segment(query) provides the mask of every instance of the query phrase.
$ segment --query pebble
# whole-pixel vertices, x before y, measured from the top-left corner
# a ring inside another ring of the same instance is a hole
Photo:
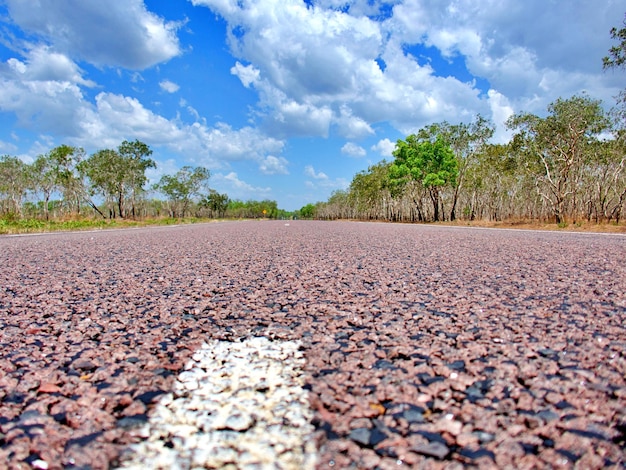
[[[314,469],[318,458],[312,437],[314,429],[311,423],[313,412],[309,407],[308,392],[302,388],[304,381],[302,369],[305,361],[297,341],[271,341],[264,337],[253,337],[240,342],[214,341],[205,344],[197,351],[179,376],[172,392],[161,398],[144,429],[138,433],[149,438],[132,446],[122,455],[120,469],[254,468],[265,469]]]

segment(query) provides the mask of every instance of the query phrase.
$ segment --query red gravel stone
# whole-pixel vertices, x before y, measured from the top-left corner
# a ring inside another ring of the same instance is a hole
[[[302,340],[307,358],[306,369],[321,451],[320,468],[398,468],[398,463],[419,468],[608,468],[625,466],[626,412],[626,240],[625,236],[465,229],[428,226],[293,221],[289,223],[256,221],[164,228],[0,238],[0,428],[0,460],[12,468],[30,468],[28,462],[43,460],[52,468],[73,467],[109,468],[123,447],[138,439],[136,430],[197,347],[206,339],[231,340],[253,335]]]

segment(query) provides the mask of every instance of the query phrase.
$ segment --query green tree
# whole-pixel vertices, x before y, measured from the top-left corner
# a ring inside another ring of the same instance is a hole
[[[306,219],[311,219],[314,217],[315,213],[315,205],[311,203],[309,203],[302,207],[299,212],[301,218]]]
[[[457,161],[457,176],[452,184],[454,189],[450,211],[450,220],[456,220],[456,209],[460,195],[469,169],[475,162],[477,156],[493,135],[494,131],[494,127],[491,122],[479,115],[470,123],[462,123],[454,125],[445,122],[433,125],[420,131],[419,137],[423,139],[431,139],[439,135],[449,143]]]
[[[0,201],[2,205],[2,212],[9,215],[22,216],[22,206],[24,198],[29,187],[29,174],[28,167],[23,161],[16,157],[5,155],[0,158]]]
[[[118,152],[124,161],[126,168],[126,180],[124,185],[128,194],[130,201],[131,207],[130,211],[133,218],[136,214],[136,207],[139,197],[144,191],[144,185],[147,183],[146,170],[157,167],[155,161],[149,158],[153,153],[148,145],[138,140],[130,142],[125,139],[118,148]]]
[[[210,188],[208,195],[201,199],[200,203],[201,207],[207,208],[209,210],[212,217],[216,216],[222,218],[224,217],[229,203],[229,198],[226,193],[222,194]]]
[[[427,188],[433,207],[433,219],[437,221],[441,220],[441,190],[447,186],[455,184],[458,172],[458,163],[449,143],[441,135],[437,135],[433,141],[430,133],[425,133],[421,135],[410,135],[404,140],[398,140],[396,148],[393,154],[395,159],[390,168],[389,175],[392,185],[402,187],[413,181],[417,182]]]
[[[508,120],[507,127],[518,132],[513,137],[513,147],[525,160],[527,169],[536,179],[536,187],[543,200],[548,204],[557,223],[563,222],[567,213],[576,214],[575,196],[583,167],[589,157],[589,147],[599,139],[599,134],[608,129],[610,123],[601,106],[601,102],[584,95],[573,97],[567,100],[559,99],[547,106],[549,114],[545,119],[529,113],[516,114]]]
[[[384,160],[376,164],[369,166],[367,170],[357,173],[353,178],[348,190],[351,202],[358,216],[368,219],[374,219],[385,218],[389,216],[389,203],[391,198],[391,194],[389,190],[389,169],[391,164]]]
[[[137,141],[132,142],[124,141],[116,150],[106,149],[98,151],[79,164],[79,171],[87,177],[90,183],[92,194],[101,194],[109,206],[110,217],[114,217],[116,208],[119,216],[123,218],[135,214],[135,207],[138,195],[144,191],[143,187],[147,181],[145,173],[147,169],[156,167],[156,163],[151,159],[147,158],[152,152],[147,145]],[[130,212],[127,208],[129,200],[131,207]]]
[[[189,207],[190,203],[194,197],[200,197],[207,184],[210,177],[210,172],[206,168],[198,167],[185,166],[173,175],[163,175],[154,188],[167,196],[171,204],[171,214],[173,218],[179,215],[184,217]]]
[[[603,69],[620,68],[626,68],[626,18],[623,23],[624,27],[620,29],[613,27],[610,31],[611,38],[619,41],[619,44],[612,46],[609,50],[609,55],[603,58]]]
[[[47,221],[49,217],[49,209],[50,199],[53,193],[60,192],[63,196],[65,204],[69,207],[75,207],[79,212],[82,195],[82,186],[74,171],[76,163],[80,161],[84,152],[82,149],[64,145],[56,147],[46,154],[39,155],[30,167],[30,173],[31,189],[42,194],[44,215]]]

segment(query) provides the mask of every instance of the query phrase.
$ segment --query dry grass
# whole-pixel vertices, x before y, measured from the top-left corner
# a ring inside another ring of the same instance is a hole
[[[626,234],[626,222],[620,222],[620,224],[610,223],[599,223],[599,224],[582,221],[571,222],[559,224],[554,223],[526,220],[515,220],[499,221],[477,220],[472,221],[462,220],[451,222],[440,222],[437,224],[455,226],[464,226],[488,228],[525,229],[530,230],[543,230],[569,232],[585,232],[608,233],[622,233]]]

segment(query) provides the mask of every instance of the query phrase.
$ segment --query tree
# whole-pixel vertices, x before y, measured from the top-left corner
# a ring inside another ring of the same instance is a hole
[[[611,38],[620,41],[618,45],[612,46],[609,50],[609,55],[603,58],[603,69],[620,68],[626,68],[626,17],[623,23],[625,27],[618,29],[614,26],[610,31]]]
[[[32,190],[41,192],[43,196],[43,207],[45,219],[49,221],[49,203],[52,193],[57,189],[58,181],[53,162],[49,155],[39,155],[29,168],[29,178],[30,186]]]
[[[64,201],[68,207],[75,205],[78,211],[80,210],[80,202],[82,195],[80,181],[76,176],[74,172],[75,164],[80,161],[84,151],[82,149],[64,145],[53,148],[49,153],[38,156],[30,167],[30,173],[31,189],[37,192],[41,192],[44,198],[43,203],[44,215],[47,221],[49,218],[49,204],[52,194],[58,191],[62,193]]]
[[[419,135],[410,135],[404,140],[398,140],[396,149],[393,153],[395,159],[390,168],[389,176],[392,185],[403,186],[412,181],[417,182],[427,188],[433,207],[433,217],[435,221],[441,220],[442,211],[440,210],[441,196],[441,190],[448,185],[455,184],[458,173],[458,163],[449,144],[442,135],[436,135],[434,142],[430,133],[426,132]]]
[[[549,115],[544,119],[529,113],[516,114],[508,120],[507,125],[510,129],[517,131],[513,139],[513,147],[526,161],[526,167],[536,178],[537,191],[550,207],[557,224],[563,222],[568,210],[570,214],[576,213],[575,196],[580,178],[580,171],[589,155],[588,149],[598,138],[599,134],[608,129],[609,122],[601,106],[601,102],[583,95],[564,100],[560,98],[548,106]]]
[[[223,218],[230,202],[229,198],[227,194],[221,194],[214,190],[210,189],[208,194],[200,201],[200,205],[208,209],[212,217],[218,216]]]
[[[131,213],[132,217],[136,217],[136,206],[139,195],[144,192],[143,187],[147,182],[146,170],[150,168],[156,168],[156,163],[148,157],[153,154],[148,145],[138,140],[131,142],[124,140],[117,149],[119,153],[125,163],[127,174],[125,185],[131,205]]]
[[[16,157],[5,155],[0,158],[0,198],[2,213],[10,215],[21,216],[22,212],[22,203],[29,185],[29,177],[27,165],[21,160]]]
[[[200,167],[195,168],[188,166],[184,166],[174,175],[164,175],[154,187],[167,196],[171,204],[171,216],[176,218],[177,214],[184,217],[192,198],[201,196],[202,192],[206,185],[210,177],[210,172],[206,168]]]
[[[116,207],[119,216],[123,218],[129,215],[135,216],[135,207],[138,195],[142,192],[147,179],[145,172],[148,168],[156,168],[156,163],[151,159],[147,158],[152,152],[147,145],[139,141],[130,142],[124,141],[116,150],[106,149],[98,151],[79,164],[79,171],[89,179],[92,193],[98,193],[102,195],[109,206],[110,217],[114,217]],[[131,204],[131,210],[128,212],[127,203],[129,199]]]
[[[315,213],[315,205],[311,203],[309,203],[302,207],[299,212],[301,218],[306,219],[311,219],[314,217]]]
[[[358,173],[354,176],[349,188],[350,201],[359,217],[363,217],[367,219],[374,219],[385,218],[389,216],[389,203],[391,198],[391,194],[389,190],[389,169],[391,164],[384,160],[377,164],[368,167],[367,171],[363,171]]]
[[[443,123],[433,125],[420,131],[419,137],[429,139],[440,134],[449,144],[457,160],[458,173],[453,185],[454,189],[452,202],[450,210],[450,220],[456,220],[456,209],[461,190],[465,181],[468,170],[475,161],[478,154],[487,143],[489,139],[493,136],[494,128],[492,123],[479,115],[469,124],[463,123],[452,125],[444,121]]]

